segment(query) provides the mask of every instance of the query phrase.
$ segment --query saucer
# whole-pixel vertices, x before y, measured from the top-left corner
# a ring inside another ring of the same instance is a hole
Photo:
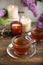
[[[33,57],[36,53],[36,48],[34,44],[31,46],[31,48],[26,55],[18,55],[14,53],[13,47],[12,43],[8,45],[7,50],[8,55],[13,58],[28,58]]]

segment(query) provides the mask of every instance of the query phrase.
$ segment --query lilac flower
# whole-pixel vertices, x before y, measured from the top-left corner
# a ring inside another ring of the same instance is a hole
[[[30,7],[27,7],[31,10],[29,11],[32,11],[34,16],[36,17],[38,15],[37,12],[37,8],[35,4],[33,3],[32,5],[31,3],[27,5]]]
[[[5,11],[1,9],[0,12],[0,17],[3,17],[5,15]]]
[[[37,8],[35,2],[35,0],[22,0],[22,3],[29,8],[30,12],[31,10],[33,14],[36,18],[37,14],[38,16],[37,12]]]
[[[38,21],[37,26],[35,27],[39,28],[43,28],[43,13],[42,13],[39,18]]]
[[[42,13],[39,18],[38,21],[40,21],[43,25],[43,13]]]

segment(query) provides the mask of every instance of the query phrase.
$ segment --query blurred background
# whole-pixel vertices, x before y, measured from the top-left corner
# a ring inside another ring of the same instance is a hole
[[[0,0],[0,9],[5,8],[6,8],[10,5],[13,4],[14,5],[18,5],[19,9],[19,11],[25,12],[19,15],[22,15],[20,16],[24,15],[29,18],[32,18],[30,19],[34,22],[35,20],[36,22],[38,18],[43,11],[43,0],[40,2],[41,1],[37,1],[37,4],[38,16],[36,17],[35,18],[33,14],[27,7],[23,6],[22,2],[21,4],[21,0]]]

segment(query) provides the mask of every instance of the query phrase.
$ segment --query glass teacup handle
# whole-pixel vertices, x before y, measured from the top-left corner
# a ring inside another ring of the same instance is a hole
[[[36,44],[36,41],[32,39],[30,35],[27,34],[26,38],[29,39],[30,39],[30,43],[35,44]]]

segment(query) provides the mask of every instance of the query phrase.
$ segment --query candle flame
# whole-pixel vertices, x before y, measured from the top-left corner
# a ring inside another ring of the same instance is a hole
[[[12,7],[13,8],[14,8],[13,4]]]

